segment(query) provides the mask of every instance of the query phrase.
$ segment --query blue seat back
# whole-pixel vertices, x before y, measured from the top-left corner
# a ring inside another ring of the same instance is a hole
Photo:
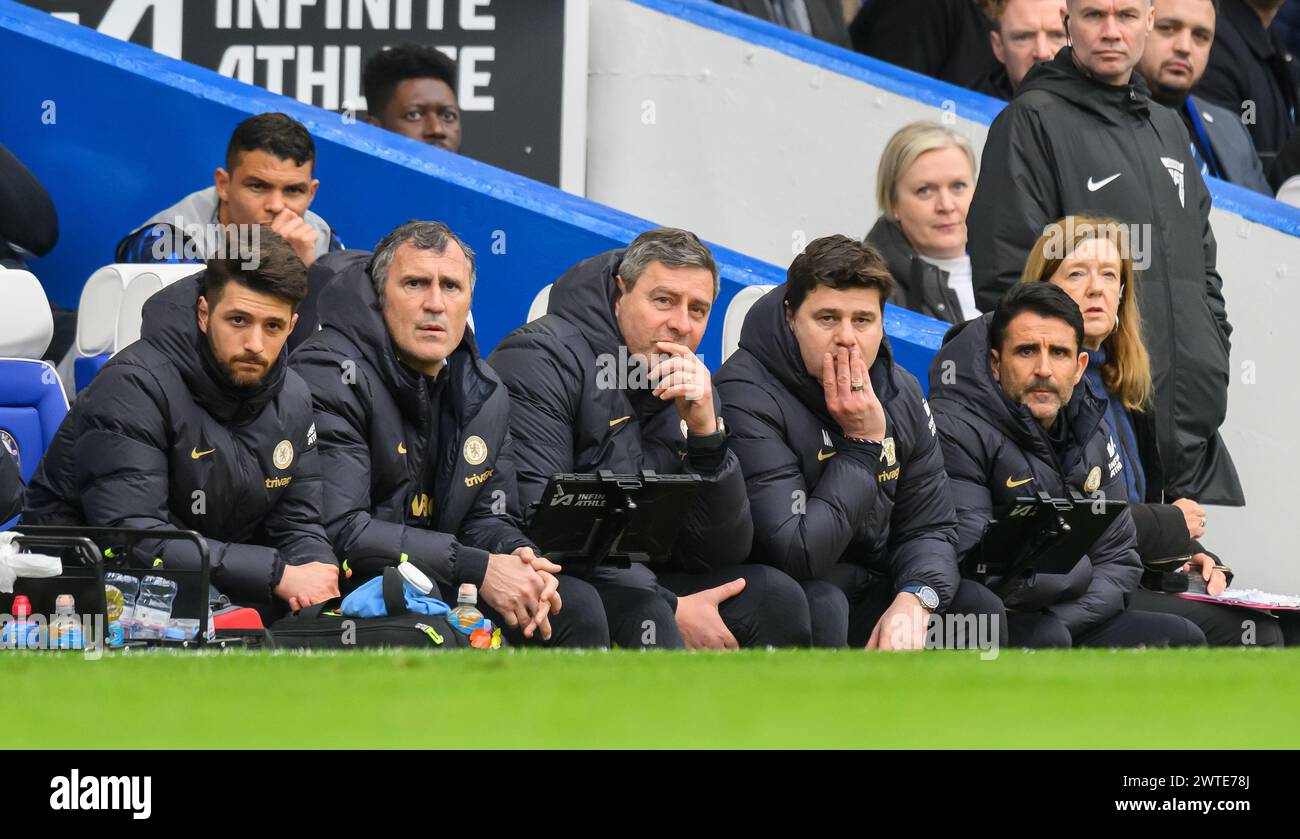
[[[0,358],[0,442],[18,461],[23,480],[29,481],[68,411],[68,405],[59,376],[53,366],[43,360]]]

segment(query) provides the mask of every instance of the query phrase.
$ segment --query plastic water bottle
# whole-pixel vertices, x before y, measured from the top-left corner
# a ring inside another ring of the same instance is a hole
[[[139,633],[136,637],[151,639],[158,639],[162,637],[170,620],[172,608],[177,592],[177,585],[175,581],[150,574],[141,581],[140,593],[135,606],[134,617]]]
[[[106,587],[110,585],[119,590],[122,602],[120,616],[116,619],[120,626],[121,634],[124,639],[136,637],[137,625],[135,618],[135,608],[140,586],[140,580],[134,576],[115,572],[106,572],[104,576]],[[113,633],[112,626],[113,619],[109,617],[109,630],[111,639]]]
[[[163,634],[164,640],[179,641],[190,641],[196,639],[199,629],[199,619],[170,618]]]
[[[61,594],[56,597],[56,611],[49,627],[52,648],[63,650],[84,649],[84,633],[75,612],[75,600],[72,594]]]
[[[447,618],[451,626],[464,634],[469,635],[485,621],[481,612],[477,607],[477,587],[473,584],[465,583],[459,586],[457,601],[457,606],[449,612]]]
[[[469,636],[471,647],[478,649],[495,649],[501,646],[500,630],[494,627],[493,623],[484,617],[477,607],[477,587],[466,582],[459,587],[457,599],[457,607],[449,612],[447,619],[453,629]]]
[[[121,622],[124,605],[124,598],[122,593],[115,585],[105,584],[105,593],[107,632],[107,640],[110,647],[118,647],[124,645],[124,633]]]

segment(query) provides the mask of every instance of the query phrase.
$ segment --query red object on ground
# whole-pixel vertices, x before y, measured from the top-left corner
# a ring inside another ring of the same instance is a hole
[[[255,609],[244,607],[231,607],[213,613],[213,627],[218,632],[225,630],[264,630],[264,625],[259,614]]]

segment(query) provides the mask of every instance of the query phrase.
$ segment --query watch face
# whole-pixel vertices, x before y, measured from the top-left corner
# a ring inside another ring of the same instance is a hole
[[[924,607],[932,611],[936,609],[939,604],[939,599],[937,593],[931,588],[926,586],[921,588],[918,594]]]

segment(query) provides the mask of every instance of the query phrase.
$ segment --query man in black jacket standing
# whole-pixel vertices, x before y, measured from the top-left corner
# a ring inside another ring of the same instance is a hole
[[[927,644],[933,612],[974,616],[974,623],[964,624],[960,646],[994,647],[1006,637],[1004,610],[998,598],[980,584],[960,578],[954,552],[956,519],[931,415],[915,377],[895,364],[883,328],[883,308],[894,283],[878,251],[838,234],[813,241],[790,265],[787,282],[765,295],[747,314],[738,351],[725,363],[716,378],[733,444],[744,472],[755,523],[753,560],[780,568],[802,583],[808,595],[815,645],[913,650]]]
[[[1216,0],[1152,0],[1156,13],[1154,30],[1147,40],[1138,69],[1149,86],[1152,99],[1178,113],[1188,131],[1192,151],[1202,175],[1220,178],[1271,197],[1274,193],[1267,180],[1249,131],[1242,123],[1239,113],[1211,103],[1191,92],[1206,71],[1207,63],[1216,35]]]
[[[1081,351],[1084,326],[1078,307],[1063,290],[1047,282],[1018,285],[1004,296],[994,312],[950,329],[931,367],[931,400],[957,515],[957,555],[962,558],[978,546],[997,507],[1008,507],[1021,497],[1043,492],[1054,498],[1069,498],[1072,491],[1092,498],[1125,498],[1123,465],[1113,451],[1114,439],[1104,420],[1105,406],[1082,382],[1088,355]],[[1017,581],[990,580],[995,589],[1003,588],[1012,645],[1036,647],[1170,645],[1202,645],[1206,638],[1196,626],[1180,616],[1127,610],[1125,597],[1137,588],[1141,572],[1133,520],[1126,508],[1067,574],[1038,573]]]
[[[1085,211],[1111,216],[1133,226],[1134,255],[1143,271],[1141,298],[1146,343],[1152,355],[1159,442],[1166,466],[1167,492],[1203,503],[1241,505],[1246,502],[1234,466],[1218,431],[1226,415],[1231,331],[1216,263],[1216,245],[1209,221],[1211,198],[1191,152],[1187,132],[1177,114],[1151,101],[1143,77],[1134,73],[1155,15],[1150,0],[1068,0],[1067,32],[1073,44],[1030,71],[1016,97],[991,126],[968,222],[976,301],[981,310],[991,311],[1004,291],[1019,280],[1029,249],[1048,223]]]
[[[468,320],[475,279],[474,252],[442,223],[412,220],[391,231],[374,252],[350,251],[322,256],[311,271],[319,286],[322,329],[292,354],[292,366],[310,386],[315,409],[323,478],[323,523],[343,566],[345,591],[400,563],[404,556],[439,585],[443,598],[454,603],[459,583],[474,583],[489,617],[505,627],[514,644],[532,638],[567,646],[600,647],[609,645],[604,611],[593,588],[580,580],[554,574],[561,569],[536,555],[535,546],[520,530],[509,432],[509,393],[480,356]]]
[[[1283,0],[1220,0],[1217,32],[1205,73],[1196,88],[1196,93],[1233,113],[1249,130],[1258,154],[1274,188],[1282,184],[1271,174],[1275,159],[1295,129],[1300,101],[1300,76],[1283,40],[1270,26]]]
[[[538,500],[555,474],[609,472],[633,475],[646,468],[661,474],[696,473],[704,482],[677,534],[671,555],[651,567],[635,563],[628,569],[597,567],[589,576],[605,604],[612,641],[621,646],[717,648],[808,645],[811,633],[806,598],[797,583],[774,568],[741,564],[750,553],[753,529],[740,465],[730,449],[709,370],[695,354],[720,286],[714,257],[693,233],[664,227],[641,234],[625,249],[600,254],[573,267],[551,289],[547,315],[509,334],[488,359],[512,394],[511,424],[520,499],[525,511]]]
[[[338,595],[338,565],[320,522],[320,480],[311,399],[306,383],[288,367],[283,345],[296,321],[295,308],[306,293],[306,268],[289,243],[262,225],[257,259],[244,262],[239,256],[208,260],[204,271],[155,293],[144,305],[141,339],[113,357],[81,395],[57,432],[29,486],[23,521],[28,524],[193,529],[206,537],[214,585],[236,603],[260,609],[268,619],[286,604],[295,610]],[[168,541],[158,549],[166,567],[196,568],[199,560],[192,544]]]

